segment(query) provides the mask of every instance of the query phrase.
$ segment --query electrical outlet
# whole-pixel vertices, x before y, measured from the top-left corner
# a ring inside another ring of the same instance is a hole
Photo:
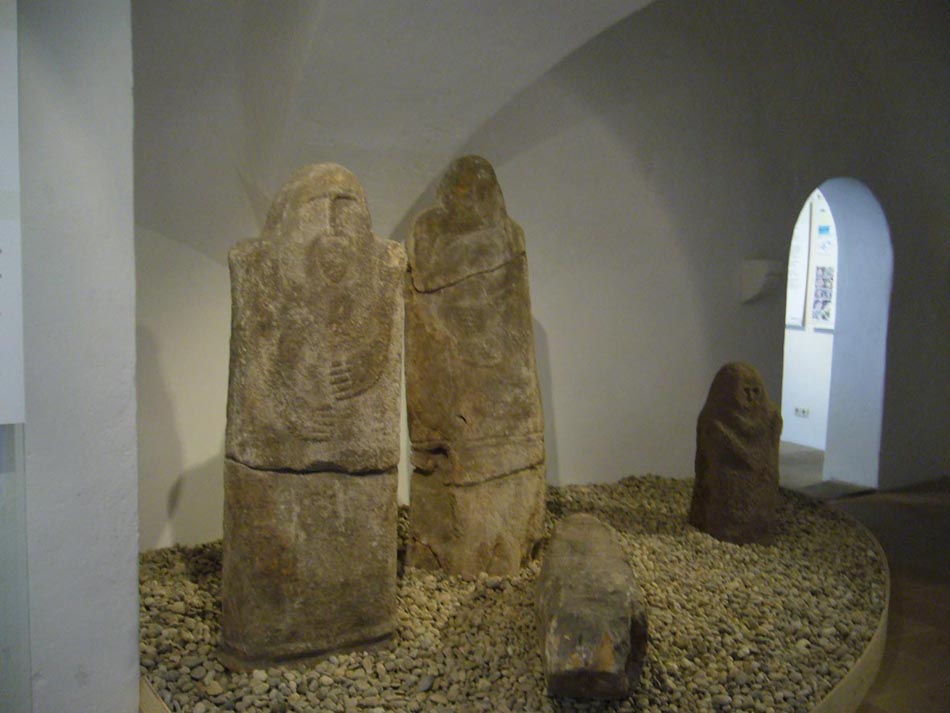
[[[802,407],[794,407],[794,414],[799,417],[804,418],[808,418],[810,414],[810,409]]]

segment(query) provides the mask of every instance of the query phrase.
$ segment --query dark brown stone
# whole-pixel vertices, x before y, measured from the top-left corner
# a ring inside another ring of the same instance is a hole
[[[537,610],[545,676],[548,694],[578,698],[614,699],[627,697],[640,676],[648,641],[646,608],[630,567],[611,529],[595,517],[587,514],[574,514],[558,523],[545,553],[539,580]]]
[[[695,482],[689,516],[689,523],[720,540],[738,543],[767,542],[775,533],[778,523],[780,502],[778,459],[782,420],[777,407],[769,400],[761,377],[754,367],[741,363],[731,363],[722,367],[713,380],[706,402],[698,418],[695,464]]]
[[[414,472],[411,494],[413,517],[408,559],[415,566],[440,566],[450,572],[497,571],[516,572],[540,536],[540,519],[543,508],[544,463],[543,418],[537,379],[523,230],[508,217],[500,187],[490,164],[480,157],[468,156],[454,161],[440,184],[437,205],[416,217],[408,239],[409,271],[406,293],[406,374],[408,417]],[[500,477],[523,483],[523,491],[499,484],[487,485]],[[502,555],[484,544],[504,542]],[[509,534],[504,534],[501,513],[507,513]],[[524,500],[516,506],[499,497]],[[446,493],[451,488],[467,488],[466,492]]]

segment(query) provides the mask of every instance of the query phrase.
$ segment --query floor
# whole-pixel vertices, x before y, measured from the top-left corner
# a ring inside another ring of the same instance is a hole
[[[950,713],[950,477],[900,491],[880,493],[842,484],[821,482],[822,452],[783,443],[780,468],[782,486],[810,493],[858,519],[875,535],[887,554],[891,572],[892,586],[886,647],[881,669],[858,713]],[[151,691],[143,689],[141,712],[162,711],[164,707]]]
[[[880,672],[858,713],[950,713],[950,477],[940,480],[898,492],[877,493],[840,499],[830,504],[856,517],[871,530],[885,549],[891,570],[892,586],[886,647]]]
[[[821,483],[824,457],[824,451],[783,441],[780,445],[780,456],[779,469],[781,486],[795,490],[800,490]]]
[[[802,492],[821,501],[830,501],[843,497],[875,492],[873,489],[840,481],[823,481],[824,451],[782,441],[780,449],[780,484],[784,487]]]
[[[886,647],[880,672],[858,713],[950,713],[950,477],[900,491],[879,493],[848,484],[822,480],[823,451],[782,442],[780,461],[781,484],[785,487],[807,493],[855,517],[873,533],[885,550],[891,571],[892,588]]]

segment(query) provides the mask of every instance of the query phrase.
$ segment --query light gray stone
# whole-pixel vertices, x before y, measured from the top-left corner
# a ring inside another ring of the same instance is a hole
[[[227,666],[240,670],[268,668],[280,662],[320,656],[329,652],[373,645],[385,641],[395,629],[397,471],[359,476],[336,473],[296,473],[263,471],[225,461],[225,509],[222,575],[222,627],[220,657]]]
[[[225,461],[225,510],[222,585],[223,612],[220,657],[228,667],[241,669],[322,655],[326,652],[380,643],[394,631],[396,568],[396,468],[399,457],[399,402],[404,252],[400,245],[373,236],[363,188],[352,174],[338,165],[322,164],[298,170],[281,189],[271,207],[260,239],[241,242],[231,250],[232,322]]]
[[[690,524],[720,540],[737,543],[768,542],[776,534],[781,503],[778,462],[782,420],[779,410],[768,397],[761,377],[755,367],[742,363],[730,363],[722,367],[714,378],[705,404],[698,418],[695,464],[695,481],[689,515]]]
[[[348,170],[330,163],[303,168],[291,177],[275,198],[260,238],[237,243],[229,255],[232,291],[232,322],[226,440],[226,456],[251,467],[274,470],[363,472],[386,470],[398,464],[400,363],[402,344],[402,284],[405,267],[404,249],[396,242],[379,240],[372,234],[365,196],[357,179]]]
[[[537,611],[547,694],[579,698],[615,699],[627,697],[640,676],[648,640],[646,608],[629,564],[611,529],[591,514],[574,514],[561,521],[557,526],[545,553],[539,578]]]
[[[508,217],[501,190],[491,165],[484,158],[469,156],[454,161],[439,185],[437,205],[416,216],[408,239],[409,271],[406,293],[406,374],[408,418],[414,471],[411,495],[413,514],[408,559],[410,564],[466,574],[481,570],[512,574],[526,561],[539,537],[545,477],[542,409],[537,378],[523,230]],[[511,481],[503,487],[488,484],[501,478]],[[525,500],[517,506],[498,497]],[[507,517],[507,532],[498,529]],[[510,487],[513,482],[523,483],[523,488]]]

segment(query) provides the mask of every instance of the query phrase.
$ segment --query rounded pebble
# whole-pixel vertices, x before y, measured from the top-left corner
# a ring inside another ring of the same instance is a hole
[[[644,475],[609,484],[548,487],[545,539],[558,519],[574,512],[590,512],[615,528],[648,605],[650,644],[640,680],[627,700],[609,704],[615,711],[797,711],[812,709],[860,656],[879,620],[884,603],[884,565],[864,531],[826,506],[784,490],[783,522],[777,540],[769,546],[725,544],[685,524],[693,482]],[[280,713],[386,711],[607,711],[598,705],[546,697],[533,608],[540,561],[529,562],[517,576],[458,577],[404,567],[397,590],[396,632],[390,649],[336,654],[305,668],[285,668],[239,673],[227,671],[214,657],[220,634],[221,542],[192,547],[179,546],[140,554],[140,666],[172,711],[276,711]],[[408,535],[408,507],[399,511],[398,532],[401,550]]]

